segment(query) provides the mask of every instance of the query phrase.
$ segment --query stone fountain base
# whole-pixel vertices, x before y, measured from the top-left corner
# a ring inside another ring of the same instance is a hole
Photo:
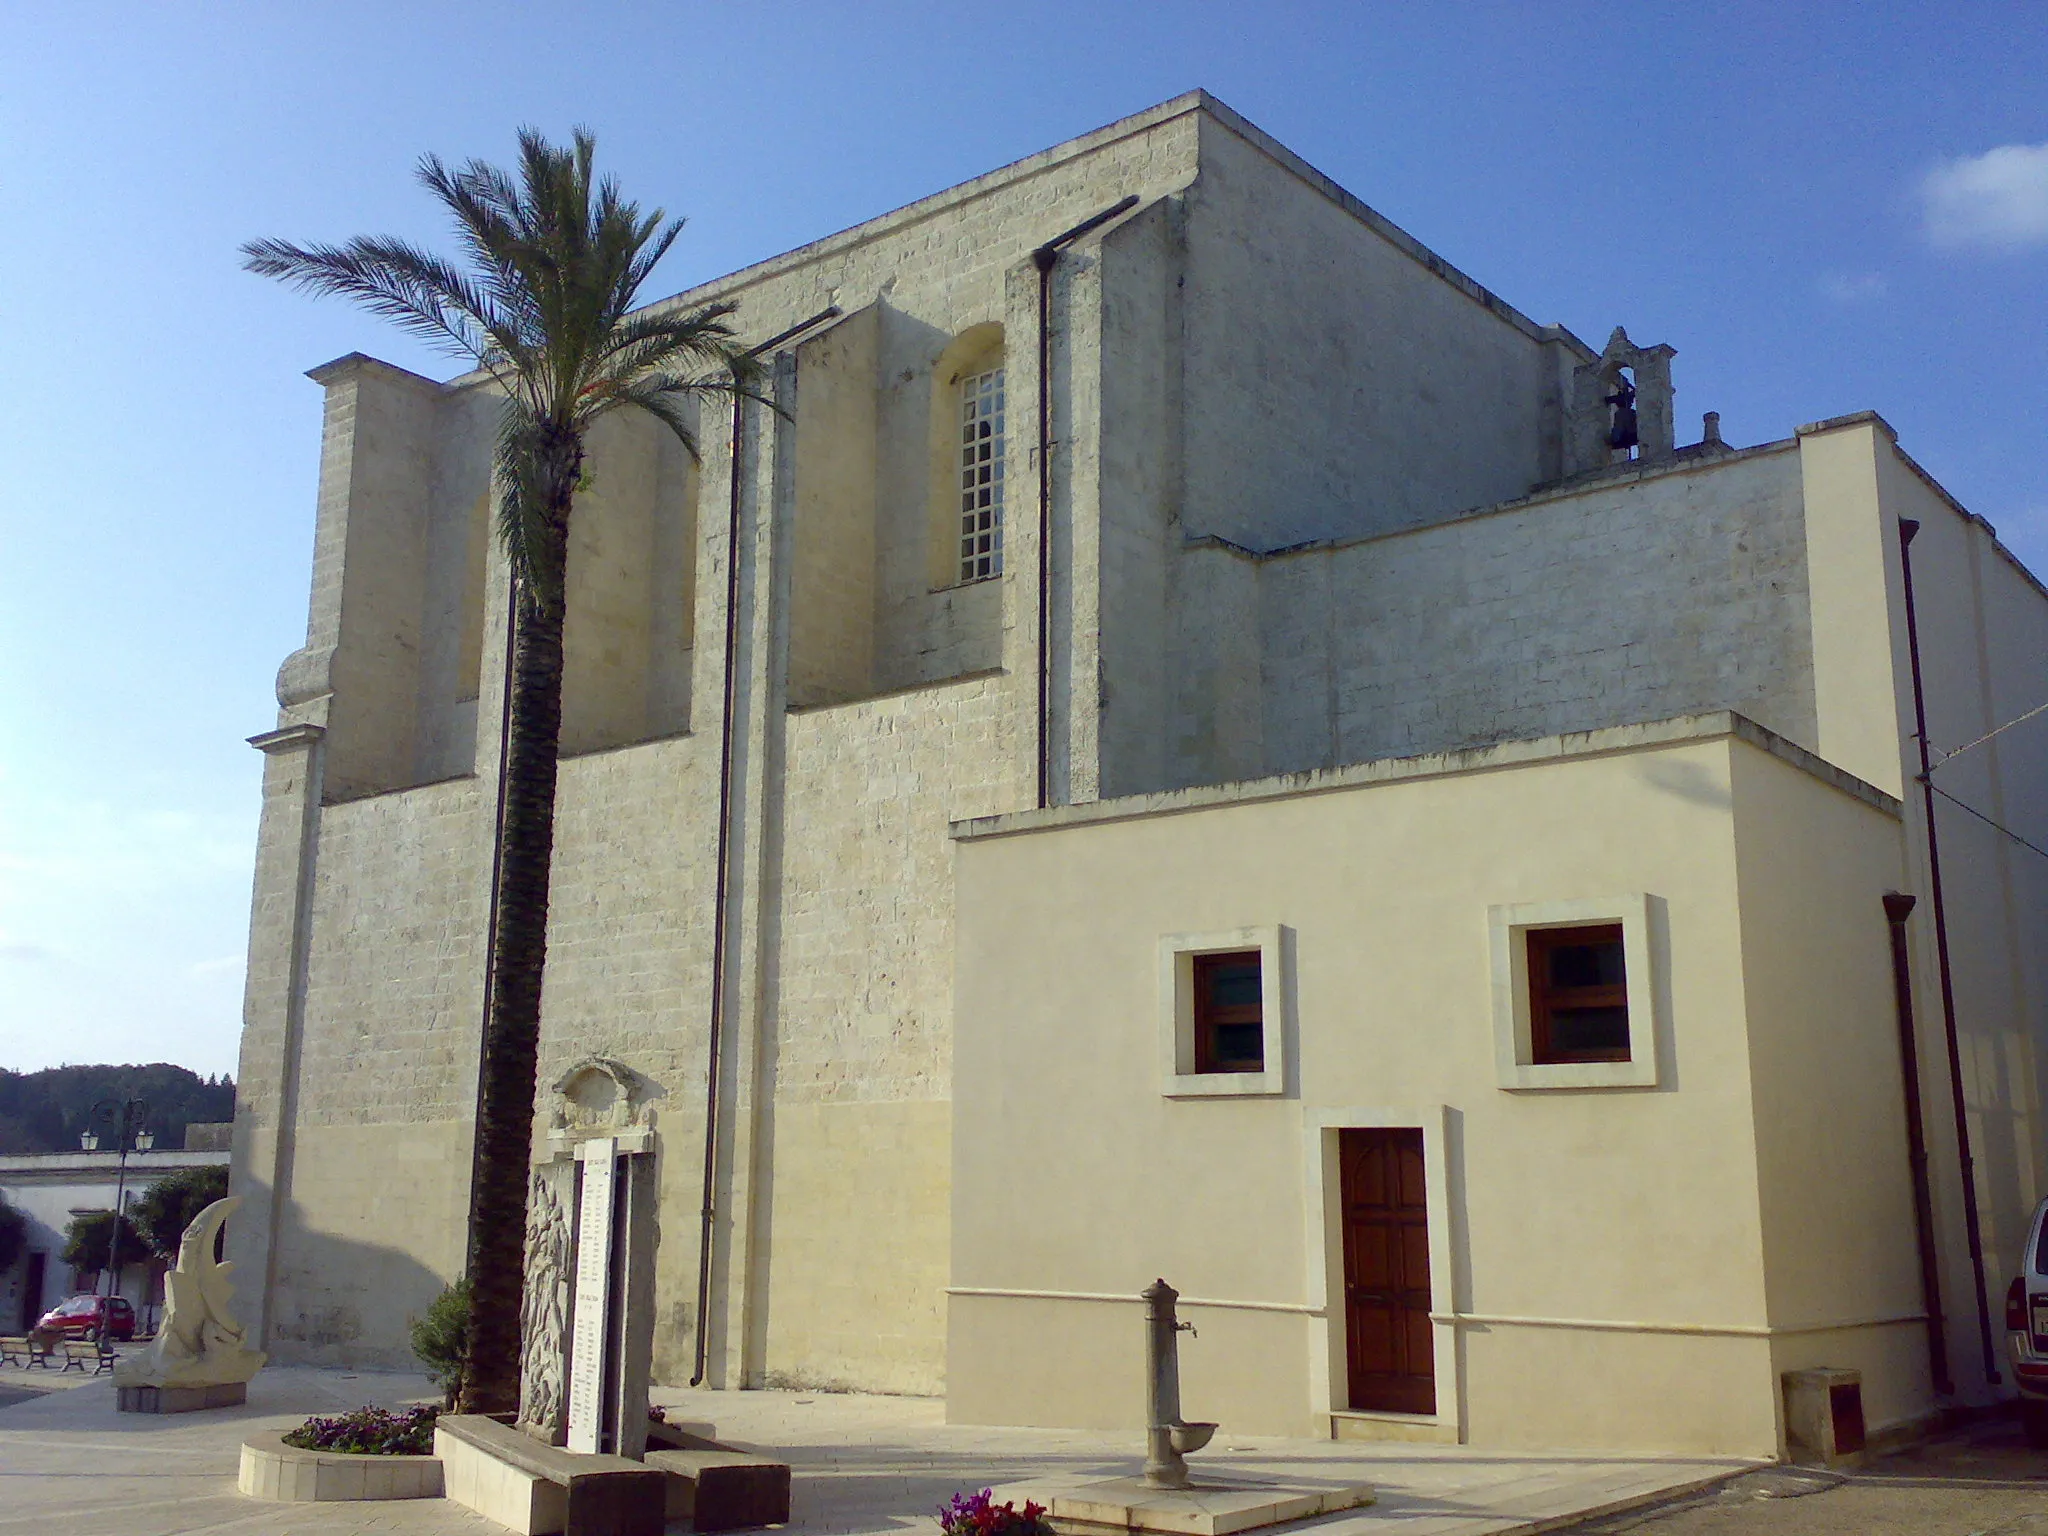
[[[247,1401],[247,1382],[206,1385],[118,1385],[117,1411],[168,1414],[241,1405]]]
[[[1375,1496],[1369,1485],[1321,1486],[1245,1480],[1196,1480],[1187,1489],[1156,1489],[1137,1477],[1071,1483],[1044,1481],[1016,1484],[995,1490],[996,1502],[1011,1501],[1020,1507],[1027,1499],[1044,1506],[1054,1529],[1072,1536],[1105,1536],[1109,1532],[1152,1531],[1181,1536],[1221,1536],[1372,1504]]]

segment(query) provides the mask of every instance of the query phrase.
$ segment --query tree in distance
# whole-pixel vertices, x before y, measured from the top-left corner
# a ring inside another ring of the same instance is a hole
[[[131,1218],[149,1252],[167,1263],[175,1262],[184,1230],[202,1210],[228,1194],[229,1176],[226,1167],[213,1165],[188,1168],[167,1175],[151,1184],[130,1209]],[[216,1234],[215,1254],[220,1255],[225,1226]]]
[[[75,1216],[66,1228],[66,1244],[61,1255],[61,1262],[81,1270],[96,1273],[107,1269],[116,1216],[112,1211],[94,1211]],[[116,1255],[124,1265],[145,1260],[149,1255],[144,1240],[132,1221],[125,1215],[119,1218],[119,1251]]]

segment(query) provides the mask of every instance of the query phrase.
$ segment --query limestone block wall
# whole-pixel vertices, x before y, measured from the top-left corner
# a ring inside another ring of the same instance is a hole
[[[1785,446],[1700,468],[1637,475],[1380,538],[1252,561],[1240,555],[1192,551],[1180,561],[1180,642],[1192,659],[1183,679],[1174,771],[1182,784],[1255,754],[1219,745],[1250,710],[1242,655],[1218,652],[1217,628],[1234,625],[1241,646],[1250,628],[1242,575],[1224,578],[1225,559],[1252,566],[1258,663],[1256,757],[1263,771],[1278,773],[1731,707],[1803,745],[1816,739],[1798,456]]]
[[[694,1329],[701,1144],[711,966],[717,737],[687,736],[581,756],[562,763],[543,1010],[540,1114],[545,1119],[549,1086],[576,1061],[591,1054],[616,1059],[653,1082],[658,1202],[656,1262],[655,1368],[657,1380],[687,1380]]]
[[[609,415],[591,434],[584,489],[579,493],[571,527],[564,648],[562,750],[572,755],[679,732],[688,725],[694,625],[697,472],[683,446],[666,426],[638,413]]]
[[[407,1324],[461,1268],[481,996],[483,910],[489,847],[478,782],[469,778],[324,808],[314,880],[289,1184],[268,1311],[273,1345],[282,1360],[405,1367]]]
[[[1015,747],[1028,680],[991,676],[841,706],[803,711],[789,717],[772,1051],[772,1243],[762,1321],[767,1376],[808,1384],[856,1383],[880,1390],[930,1394],[944,1386],[944,1289],[947,1274],[954,905],[950,820],[1019,804],[1028,792]]]
[[[313,371],[327,390],[313,587],[307,645],[279,673],[279,700],[288,711],[316,703],[328,728],[326,794],[344,800],[472,771],[481,647],[493,405],[479,389],[451,390],[371,359],[353,355]]]
[[[1306,540],[1386,532],[1431,516],[1520,495],[1544,477],[1543,331],[1418,246],[1278,147],[1211,116],[1202,120],[1202,175],[1187,197],[1187,286],[1182,300],[1186,355],[1186,530],[1266,551]]]

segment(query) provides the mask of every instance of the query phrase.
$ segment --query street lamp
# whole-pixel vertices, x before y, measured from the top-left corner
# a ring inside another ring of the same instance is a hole
[[[98,1344],[104,1351],[111,1312],[110,1300],[118,1293],[118,1249],[125,1202],[125,1162],[131,1146],[138,1152],[146,1152],[153,1146],[154,1134],[145,1128],[147,1103],[139,1098],[121,1101],[109,1098],[95,1103],[87,1117],[87,1127],[81,1134],[81,1147],[89,1152],[97,1149],[100,1137],[91,1127],[93,1121],[102,1121],[115,1130],[118,1157],[116,1201],[110,1230],[107,1270],[107,1293],[99,1314]]]

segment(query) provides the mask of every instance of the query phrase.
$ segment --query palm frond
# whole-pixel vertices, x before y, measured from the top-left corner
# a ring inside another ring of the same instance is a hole
[[[633,407],[644,411],[669,428],[693,463],[701,462],[695,415],[690,408],[703,396],[726,392],[698,381],[660,375],[644,375],[621,384],[606,392],[602,405],[593,415],[601,415],[622,407]]]
[[[401,240],[360,238],[338,246],[255,241],[242,248],[249,269],[313,292],[349,298],[410,332],[486,367],[506,393],[505,414],[496,451],[500,539],[529,599],[561,600],[567,526],[584,431],[612,409],[644,409],[667,427],[694,458],[698,451],[693,404],[706,396],[738,397],[768,405],[760,364],[739,346],[730,303],[634,314],[638,294],[685,225],[627,199],[614,178],[596,176],[593,135],[577,127],[567,145],[554,145],[535,128],[519,129],[517,163],[505,170],[476,159],[455,166],[430,153],[417,165],[416,178],[449,212],[462,260],[460,266]]]

